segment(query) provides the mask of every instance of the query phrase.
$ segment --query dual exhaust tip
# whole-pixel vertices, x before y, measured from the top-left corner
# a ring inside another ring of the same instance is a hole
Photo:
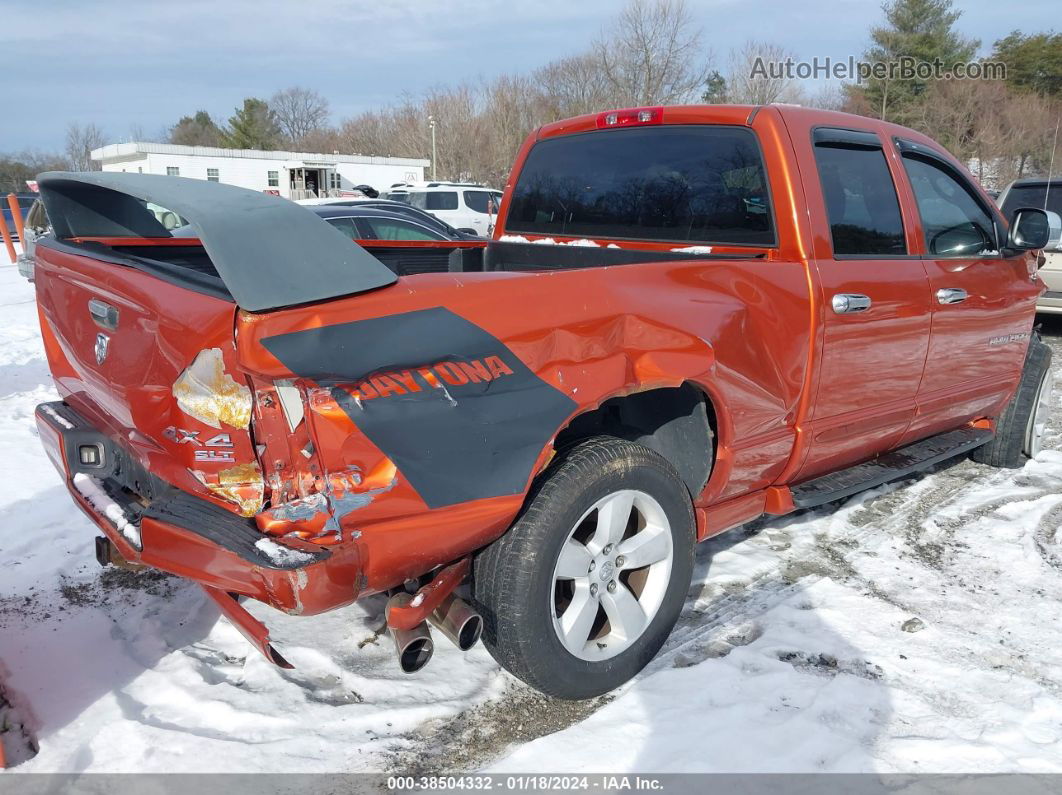
[[[427,620],[408,631],[389,627],[402,672],[413,673],[422,669],[431,659],[434,649],[429,623],[445,636],[460,650],[467,651],[477,643],[482,633],[483,624],[481,615],[462,599],[450,594],[429,616]],[[405,592],[392,595],[387,606],[406,606],[412,599],[412,595]]]

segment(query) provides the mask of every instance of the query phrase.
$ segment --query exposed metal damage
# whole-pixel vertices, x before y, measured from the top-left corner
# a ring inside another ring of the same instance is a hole
[[[180,409],[188,415],[214,428],[220,428],[222,423],[245,430],[250,424],[252,404],[250,388],[235,381],[226,371],[221,348],[209,348],[200,352],[192,363],[173,384],[172,391]]]
[[[321,543],[334,543],[342,540],[342,521],[348,515],[372,503],[378,495],[392,490],[397,483],[397,470],[393,462],[386,459],[364,477],[357,467],[347,471],[331,473],[321,479],[319,486],[322,490],[273,506],[259,514],[256,518],[259,528],[264,532],[276,535],[292,536]]]
[[[216,496],[236,506],[242,516],[253,517],[263,509],[265,486],[260,467],[257,463],[245,463],[228,468],[217,473],[209,473],[198,470],[190,470],[193,475]]]

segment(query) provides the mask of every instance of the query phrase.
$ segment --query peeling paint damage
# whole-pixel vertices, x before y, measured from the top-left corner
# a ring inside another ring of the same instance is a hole
[[[173,385],[172,392],[181,410],[190,416],[214,428],[220,428],[222,422],[236,428],[247,429],[250,423],[252,404],[250,388],[238,383],[225,372],[221,348],[209,348],[200,352],[192,363],[181,375]]]
[[[253,517],[262,510],[264,502],[264,481],[258,463],[246,463],[234,466],[216,473],[207,473],[197,470],[191,470],[192,474],[215,495],[237,506],[241,515],[247,517]]]

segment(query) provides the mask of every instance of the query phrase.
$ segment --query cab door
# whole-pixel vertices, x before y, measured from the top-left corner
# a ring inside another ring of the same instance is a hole
[[[803,180],[810,212],[828,221],[828,235],[815,235],[815,261],[821,293],[822,349],[816,395],[812,404],[810,453],[797,479],[805,479],[863,461],[898,445],[915,414],[915,402],[928,351],[931,311],[928,280],[921,258],[910,250],[909,232],[900,207],[893,168],[876,131],[819,127],[810,132],[811,160],[816,174]]]
[[[1001,217],[992,204],[948,158],[923,144],[897,139],[896,144],[918,213],[921,233],[918,240],[929,279],[932,302],[932,329],[926,368],[918,394],[918,412],[905,438],[910,441],[952,428],[973,419],[997,415],[1011,395],[1022,368],[1034,318],[1034,305],[1042,287],[1026,263],[1027,254],[1003,258],[1001,237],[1006,233]]]

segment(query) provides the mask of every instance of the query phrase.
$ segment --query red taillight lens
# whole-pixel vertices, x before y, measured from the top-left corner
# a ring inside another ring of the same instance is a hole
[[[645,107],[608,111],[601,113],[597,116],[597,128],[601,129],[606,128],[645,125],[661,124],[663,107]]]

